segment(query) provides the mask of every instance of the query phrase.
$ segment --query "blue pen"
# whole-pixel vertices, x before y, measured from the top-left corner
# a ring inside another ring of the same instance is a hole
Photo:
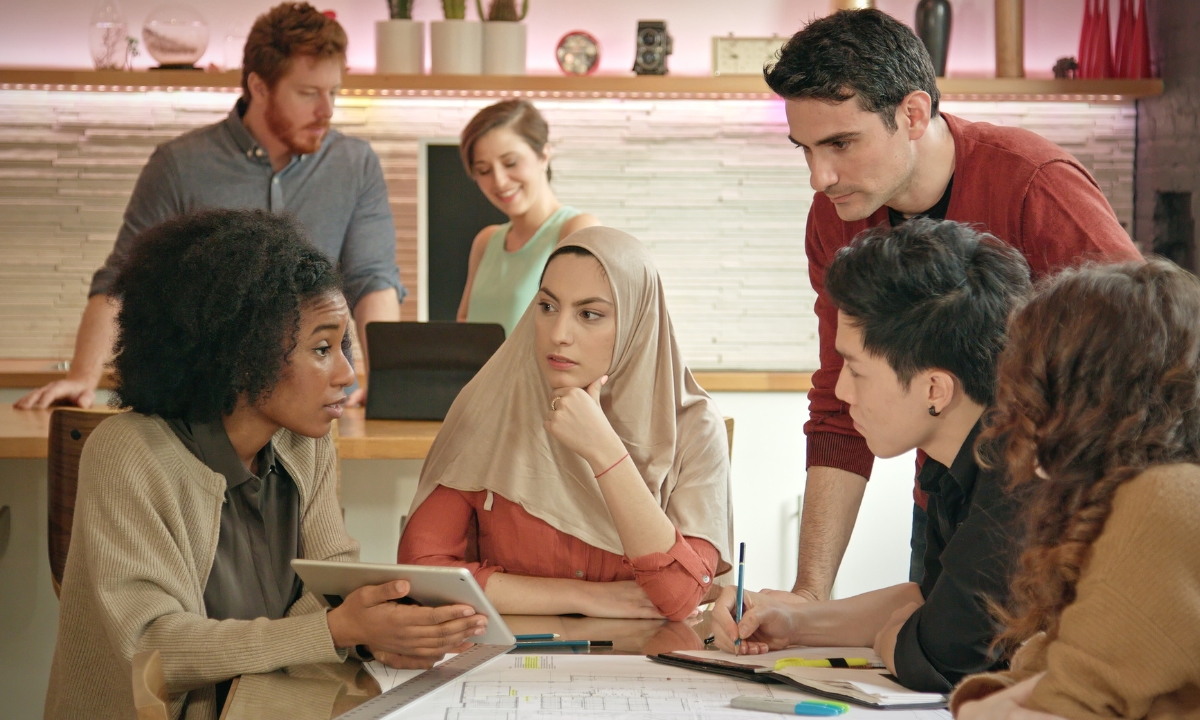
[[[605,647],[609,648],[613,647],[613,641],[597,640],[540,640],[536,641],[521,642],[517,643],[517,648],[523,649],[534,648],[592,648]]]
[[[738,580],[736,596],[735,621],[740,625],[743,613],[744,583],[744,564],[745,544],[743,541],[739,546]],[[740,645],[740,636],[734,642],[735,646]]]
[[[730,706],[737,709],[760,711],[781,714],[790,714],[802,716],[832,717],[848,712],[849,706],[841,702],[806,700],[798,702],[789,700],[756,696],[740,696],[733,698],[730,702]]]
[[[544,641],[556,640],[561,636],[556,633],[542,633],[540,634],[535,634],[515,635],[516,642],[521,643],[525,642]]]

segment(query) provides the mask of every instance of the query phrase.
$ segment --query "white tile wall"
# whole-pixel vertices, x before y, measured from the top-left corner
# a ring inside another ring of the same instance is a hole
[[[817,365],[816,323],[803,250],[804,223],[812,196],[802,156],[787,140],[782,105],[775,101],[544,100],[537,103],[552,126],[554,187],[562,201],[598,215],[605,223],[631,232],[649,245],[664,279],[679,341],[690,364],[697,369],[807,370]],[[8,338],[0,357],[69,357],[90,274],[107,255],[138,171],[154,146],[188,129],[221,120],[235,99],[233,94],[208,92],[86,93],[0,90],[0,325]],[[344,132],[369,139],[383,162],[397,224],[397,257],[405,284],[415,290],[417,139],[453,137],[486,100],[343,98],[335,121]],[[1133,107],[1075,103],[945,102],[945,110],[969,118],[1029,128],[1064,146],[1096,175],[1123,223],[1131,226],[1136,112]],[[404,317],[416,318],[411,304]]]

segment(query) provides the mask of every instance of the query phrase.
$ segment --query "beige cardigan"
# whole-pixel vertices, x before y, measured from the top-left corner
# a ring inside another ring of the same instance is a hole
[[[1076,600],[1063,611],[1058,636],[1048,643],[1045,635],[1036,636],[1017,653],[1010,672],[972,676],[963,680],[950,699],[955,713],[964,702],[985,696],[1045,670],[1048,674],[1035,685],[1028,707],[1076,720],[1086,718],[1200,718],[1200,465],[1180,464],[1153,467],[1120,487],[1115,494],[1111,513],[1078,582]]]
[[[334,648],[322,603],[307,591],[281,620],[211,620],[206,617],[203,592],[216,550],[226,480],[192,456],[162,419],[125,412],[103,422],[88,439],[81,458],[78,494],[71,544],[63,580],[58,635],[45,709],[45,718],[132,718],[134,713],[131,683],[131,658],[136,652],[160,649],[173,718],[213,720],[216,716],[214,684],[241,674],[269,672],[290,665],[345,660],[346,653]],[[276,454],[298,486],[301,510],[300,557],[344,561],[358,560],[358,544],[346,534],[336,495],[336,454],[330,437],[314,440],[281,429],[273,438]]]

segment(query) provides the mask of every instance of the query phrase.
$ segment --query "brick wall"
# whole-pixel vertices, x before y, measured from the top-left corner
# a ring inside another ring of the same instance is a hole
[[[804,222],[812,197],[802,156],[787,140],[782,104],[772,101],[538,100],[551,126],[558,198],[644,240],[658,261],[681,346],[690,364],[698,369],[799,370],[817,366],[816,322],[803,249]],[[221,120],[235,100],[233,94],[201,92],[139,93],[16,91],[0,91],[0,326],[8,337],[0,357],[69,357],[90,274],[107,255],[137,173],[155,145],[191,128]],[[417,139],[454,137],[483,101],[460,99],[345,98],[341,99],[335,123],[347,133],[368,139],[382,160],[397,226],[397,257],[405,285],[416,290]],[[962,117],[1030,128],[1063,145],[1093,171],[1126,227],[1132,225],[1135,112],[1133,107],[1076,103],[945,102],[945,109]],[[416,319],[415,305],[406,302],[405,319]]]
[[[1185,193],[1191,195],[1190,203],[1179,209],[1187,211],[1191,218],[1200,217],[1200,104],[1200,47],[1195,40],[1200,30],[1200,3],[1150,0],[1148,10],[1152,56],[1165,82],[1165,94],[1138,102],[1138,126],[1136,196],[1137,222],[1134,236],[1145,252],[1155,251],[1156,239],[1161,252],[1170,224],[1164,216],[1163,193]],[[1195,239],[1194,233],[1187,239],[1194,259]],[[1200,270],[1192,263],[1190,270]],[[1173,259],[1184,260],[1177,254]]]

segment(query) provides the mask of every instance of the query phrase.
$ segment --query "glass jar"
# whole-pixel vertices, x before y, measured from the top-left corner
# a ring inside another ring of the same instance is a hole
[[[142,32],[144,48],[159,63],[159,67],[165,69],[193,68],[195,62],[199,60],[207,50],[209,39],[209,25],[195,9],[181,5],[164,5],[154,10],[147,16]]]
[[[101,0],[92,13],[89,30],[89,44],[94,65],[97,70],[127,70],[130,54],[130,47],[128,39],[127,25],[120,7],[116,0]]]

